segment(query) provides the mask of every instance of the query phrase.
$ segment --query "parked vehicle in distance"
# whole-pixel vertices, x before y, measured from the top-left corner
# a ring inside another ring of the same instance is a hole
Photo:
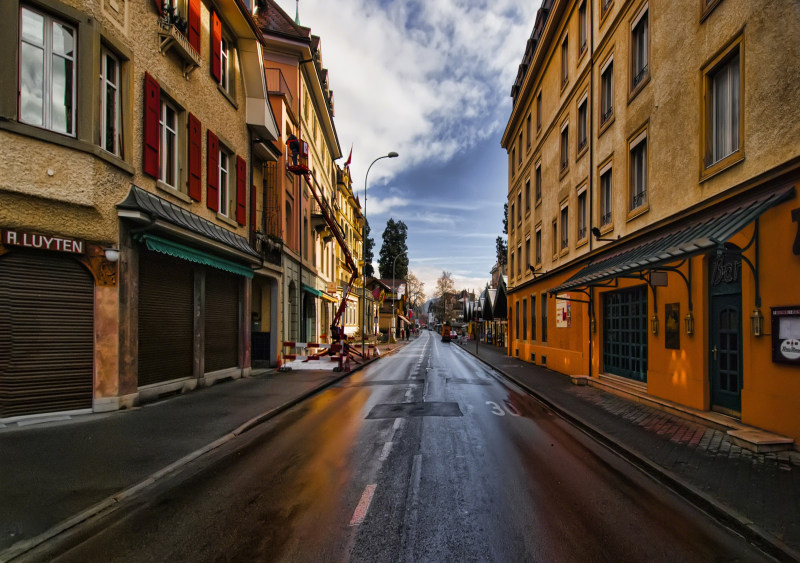
[[[448,342],[448,344],[451,340],[451,336],[452,332],[453,332],[449,323],[445,323],[443,324],[442,325],[442,332],[441,330],[442,338],[442,342]]]

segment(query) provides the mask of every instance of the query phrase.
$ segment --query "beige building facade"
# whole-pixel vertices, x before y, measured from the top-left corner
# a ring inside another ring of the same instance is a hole
[[[800,36],[800,13],[794,3],[733,0],[677,2],[658,0],[544,0],[512,91],[514,106],[502,142],[509,156],[509,353],[587,381],[725,422],[754,426],[793,440],[800,438],[800,419],[792,405],[800,400],[794,349],[793,317],[800,294],[790,279],[800,273],[800,248],[795,244],[799,150],[800,112],[790,89],[800,76],[800,64],[792,48],[774,49],[775,45],[796,45]]]
[[[12,1],[2,3],[2,50],[7,60],[0,92],[0,151],[6,165],[0,181],[0,296],[6,357],[0,376],[0,418],[67,410],[114,410],[148,398],[210,384],[219,379],[248,375],[251,365],[251,297],[253,273],[263,258],[253,247],[253,184],[262,183],[266,163],[276,159],[277,126],[268,104],[260,35],[250,12],[234,0],[190,0],[170,3],[93,0]],[[265,310],[278,308],[276,290]]]

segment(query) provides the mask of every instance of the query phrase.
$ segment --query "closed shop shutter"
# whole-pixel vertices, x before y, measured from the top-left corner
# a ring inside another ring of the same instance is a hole
[[[192,263],[142,249],[140,256],[140,275],[138,329],[138,357],[139,361],[138,382],[140,386],[193,376],[193,349],[194,319],[193,310],[194,276]]]
[[[87,269],[71,257],[57,254],[19,251],[0,257],[0,418],[13,416],[91,408],[93,395],[94,280]]]
[[[238,309],[239,295],[239,286],[243,278],[213,269],[208,269],[206,277],[205,322],[205,372],[211,372],[226,368],[237,367],[238,363],[239,333]]]

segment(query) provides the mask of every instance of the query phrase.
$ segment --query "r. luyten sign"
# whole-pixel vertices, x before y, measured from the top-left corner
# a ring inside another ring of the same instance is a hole
[[[84,240],[66,238],[22,231],[3,229],[1,241],[4,246],[13,246],[30,248],[75,254],[84,254],[86,246]]]

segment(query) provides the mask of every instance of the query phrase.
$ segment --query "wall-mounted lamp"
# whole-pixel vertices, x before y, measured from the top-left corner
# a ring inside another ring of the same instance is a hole
[[[117,262],[120,257],[120,251],[116,248],[106,248],[104,251],[105,258],[111,262]]]
[[[591,333],[596,333],[596,321],[594,317],[592,316],[590,319],[590,329]]]
[[[601,235],[600,229],[596,227],[592,227],[591,230],[592,235],[594,236],[596,241],[605,241],[614,242],[615,240],[616,239],[611,239],[601,238],[600,239]]]
[[[685,323],[685,330],[687,335],[692,335],[694,331],[694,318],[692,312],[693,311],[689,311],[684,319]]]
[[[751,322],[752,334],[757,337],[763,335],[763,326],[764,318],[759,308],[755,308],[751,316]]]
[[[651,331],[653,335],[657,335],[658,333],[659,324],[659,320],[656,314],[655,314],[650,318],[650,323]]]

